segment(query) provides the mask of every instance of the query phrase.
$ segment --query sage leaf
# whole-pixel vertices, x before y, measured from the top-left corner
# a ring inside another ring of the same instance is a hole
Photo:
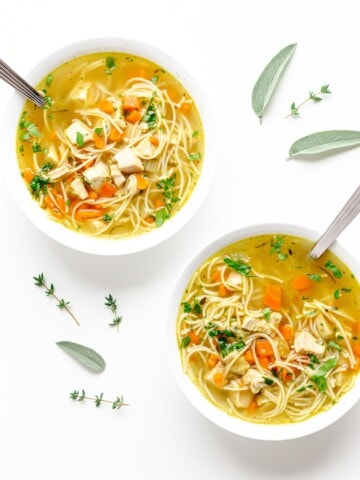
[[[289,150],[289,156],[294,157],[300,155],[314,155],[327,152],[336,149],[354,147],[360,145],[360,131],[346,130],[329,130],[327,131],[316,132],[296,140],[291,146]]]
[[[60,341],[55,343],[67,353],[77,360],[82,364],[92,370],[96,372],[100,372],[104,370],[106,365],[104,359],[97,352],[90,348],[83,345],[68,341]]]
[[[283,49],[270,61],[261,74],[253,87],[252,96],[252,107],[255,113],[261,120],[264,111],[271,99],[282,73],[290,60],[296,48],[297,43],[289,45]]]

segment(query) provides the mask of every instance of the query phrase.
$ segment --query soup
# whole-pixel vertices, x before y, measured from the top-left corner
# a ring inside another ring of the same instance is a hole
[[[313,415],[328,409],[354,385],[360,366],[360,285],[345,264],[328,250],[317,262],[306,256],[314,243],[296,236],[267,234],[242,240],[223,249],[204,262],[192,276],[184,293],[177,320],[177,335],[183,369],[207,399],[229,414],[251,422],[278,424],[302,421]]]
[[[17,148],[20,171],[33,197],[52,219],[68,228],[90,235],[115,238],[139,235],[160,227],[185,204],[195,187],[201,171],[204,151],[204,140],[201,120],[197,108],[189,94],[174,76],[149,60],[124,53],[96,53],[75,58],[56,69],[40,82],[37,88],[45,93],[45,106],[40,109],[27,100],[19,122],[17,137]]]

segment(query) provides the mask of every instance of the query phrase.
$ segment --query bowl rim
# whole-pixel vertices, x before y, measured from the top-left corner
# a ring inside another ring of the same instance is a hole
[[[360,376],[359,374],[352,389],[342,396],[339,401],[328,410],[317,414],[304,421],[296,423],[273,425],[251,423],[226,413],[206,399],[195,385],[183,371],[176,336],[176,326],[178,311],[183,293],[193,272],[208,258],[223,248],[242,239],[263,234],[273,234],[294,235],[315,241],[321,236],[317,231],[297,225],[285,223],[262,223],[231,229],[204,244],[186,263],[174,281],[172,292],[168,306],[165,327],[165,341],[170,368],[180,389],[189,402],[207,419],[218,426],[232,433],[255,440],[276,441],[281,441],[299,438],[315,433],[334,423],[350,410],[358,401],[360,397]],[[360,277],[360,266],[356,259],[336,241],[330,249],[336,255],[346,264],[358,280]]]
[[[69,229],[47,218],[46,212],[41,209],[28,191],[20,175],[18,164],[16,148],[16,128],[26,100],[16,92],[12,94],[6,107],[2,122],[6,131],[10,128],[12,135],[5,136],[3,146],[5,154],[9,157],[5,165],[7,182],[13,198],[27,218],[40,230],[50,238],[70,248],[86,253],[101,255],[124,255],[140,252],[153,247],[172,237],[190,221],[204,201],[211,187],[216,169],[217,159],[212,123],[212,113],[210,104],[204,91],[201,86],[188,69],[169,53],[149,43],[128,38],[114,37],[99,37],[86,39],[68,44],[47,55],[35,65],[25,77],[30,84],[38,84],[46,75],[57,67],[73,58],[90,53],[101,52],[107,53],[120,52],[136,55],[150,60],[168,70],[184,87],[195,101],[201,120],[204,133],[204,156],[202,170],[196,185],[190,196],[181,209],[160,228],[132,237],[113,239],[93,237]]]

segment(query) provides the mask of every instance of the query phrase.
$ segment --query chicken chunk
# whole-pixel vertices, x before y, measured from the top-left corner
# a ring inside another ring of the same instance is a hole
[[[88,168],[83,174],[85,179],[90,185],[94,190],[99,190],[103,184],[109,177],[109,170],[107,166],[102,162],[98,162],[93,166]]]
[[[118,152],[114,157],[118,164],[120,171],[124,174],[140,173],[145,170],[142,163],[131,147],[124,147],[118,151]]]
[[[82,122],[78,120],[74,120],[70,125],[65,131],[65,134],[68,139],[73,145],[77,145],[78,143],[78,134],[80,134],[85,144],[92,140],[93,140],[93,132]]]
[[[68,97],[68,101],[73,101],[78,102],[82,104],[82,106],[87,106],[92,103],[92,98],[94,95],[94,88],[92,84],[90,82],[86,81],[87,82],[81,82],[76,84],[75,88],[70,92]]]
[[[230,372],[231,372],[237,375],[244,375],[250,367],[248,362],[243,358],[245,357],[239,353],[241,352],[235,350],[224,358],[224,361],[226,365],[230,365],[231,364]]]
[[[324,342],[320,339],[316,339],[311,333],[306,330],[299,331],[295,334],[294,345],[295,351],[298,353],[311,353],[317,355],[323,355],[325,351],[325,346]]]
[[[234,271],[231,271],[227,278],[227,283],[228,283],[233,286],[237,286],[242,285],[243,281],[243,276],[238,273]]]
[[[247,331],[265,333],[270,335],[273,331],[271,327],[267,321],[265,320],[260,320],[256,318],[249,316],[245,316],[242,322],[242,328]]]
[[[80,179],[81,178],[75,178],[70,184],[73,194],[82,200],[86,199],[89,196],[87,191],[83,183]]]
[[[117,164],[111,164],[110,167],[110,173],[112,178],[114,182],[117,187],[120,187],[125,184],[126,180],[125,176],[122,174]]]
[[[279,312],[272,312],[270,315],[269,322],[275,326],[278,327],[282,318],[282,314]]]
[[[229,397],[232,402],[236,408],[247,408],[252,400],[253,396],[253,395],[248,388],[247,390],[237,391],[230,391],[229,393]]]
[[[250,368],[242,378],[244,384],[249,385],[251,392],[255,394],[259,393],[262,389],[266,387],[267,385],[264,380],[263,376],[258,370],[251,368]]]
[[[154,158],[154,154],[156,150],[156,147],[152,144],[148,138],[145,138],[137,144],[136,149],[136,154],[141,158],[146,159],[150,159]]]

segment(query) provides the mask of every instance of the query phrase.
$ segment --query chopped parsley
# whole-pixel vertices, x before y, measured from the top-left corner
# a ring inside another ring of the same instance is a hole
[[[103,220],[107,223],[111,221],[113,217],[107,213],[105,213],[103,217]]]
[[[228,342],[227,338],[222,337],[218,337],[218,344],[220,349],[221,355],[223,358],[230,354],[232,352],[236,350],[240,350],[244,348],[245,347],[245,343],[241,340],[237,341],[238,342],[228,343]]]
[[[267,377],[263,377],[265,384],[271,386],[274,382],[275,381]]]
[[[193,313],[199,315],[202,313],[202,308],[200,303],[198,299],[196,298],[195,298],[192,305],[188,302],[184,302],[182,303],[183,307],[183,312],[186,313]]]
[[[317,385],[319,392],[323,392],[326,390],[327,386],[327,381],[325,376],[331,369],[335,367],[337,363],[337,358],[333,357],[329,359],[319,367],[316,374],[311,377],[311,380]]]
[[[96,129],[95,127],[94,133],[99,136],[103,136],[103,128],[99,127],[98,127]]]
[[[196,129],[194,132],[193,130],[192,137],[194,138],[198,137],[199,133],[198,129],[197,131]]]
[[[105,63],[107,68],[106,69],[105,71],[106,75],[111,75],[113,70],[116,68],[116,63],[115,58],[108,56],[110,57],[106,57]]]
[[[48,172],[53,169],[53,164],[50,162],[48,162],[44,164],[41,168],[42,171],[47,173]]]
[[[38,129],[38,127],[34,123],[30,121],[25,119],[25,111],[21,118],[19,123],[19,127],[21,131],[20,134],[20,140],[25,141],[29,140],[33,137],[40,137],[42,136]]]
[[[335,342],[331,340],[330,340],[328,345],[330,346],[328,347],[331,347],[339,351],[341,351],[341,347]]]
[[[80,132],[76,132],[76,142],[77,146],[81,148],[84,147],[85,144],[84,139],[84,135]]]
[[[49,181],[50,180],[45,178],[40,175],[36,175],[32,180],[30,183],[30,187],[32,192],[35,197],[38,197],[41,192],[47,193],[46,192]]]
[[[201,153],[199,152],[192,152],[194,153],[190,153],[188,158],[189,158],[190,161],[200,161],[201,159]]]
[[[155,221],[156,225],[158,228],[162,226],[167,219],[171,217],[170,216],[165,207],[162,208],[155,211]]]
[[[266,321],[269,321],[270,320],[270,316],[272,311],[270,307],[265,307],[263,310],[263,315]]]
[[[163,224],[170,216],[171,210],[172,212],[173,203],[180,201],[180,198],[176,196],[174,189],[175,187],[176,176],[174,173],[171,177],[164,179],[157,183],[157,187],[162,190],[162,194],[165,206],[162,208],[155,211],[155,216],[156,226],[159,227],[163,225]]]
[[[288,257],[288,253],[283,254],[281,250],[284,242],[284,238],[279,236],[275,236],[275,237],[271,239],[270,244],[271,249],[270,250],[270,255],[274,254],[272,253],[277,253],[279,259],[283,261],[284,260]]]
[[[49,74],[46,79],[46,85],[49,87],[51,84],[54,78],[53,74]]]
[[[153,129],[156,125],[156,108],[153,101],[155,96],[156,96],[156,92],[155,91],[151,98],[145,114],[142,118],[142,121],[148,124],[148,129]]]
[[[336,278],[340,279],[342,277],[342,273],[340,270],[334,263],[329,260],[323,265],[329,270],[332,272],[335,277]]]
[[[158,75],[154,75],[151,79],[151,81],[153,84],[157,84],[159,77]]]
[[[309,352],[308,356],[311,362],[315,364],[320,364],[320,362],[317,357],[314,354],[310,353]]]
[[[339,299],[341,295],[341,291],[342,290],[338,289],[334,291],[333,295],[335,299]]]
[[[33,153],[37,153],[42,151],[41,145],[38,143],[34,143],[32,146],[32,151]]]
[[[252,267],[245,263],[240,261],[235,261],[228,257],[224,258],[224,263],[237,272],[245,276],[250,276],[250,271]]]
[[[44,98],[45,102],[42,108],[45,110],[51,107],[53,104],[52,100],[50,96],[46,94],[46,90],[43,90],[44,94],[45,94]]]
[[[299,393],[304,391],[308,388],[310,388],[314,385],[311,384],[307,384],[309,385],[303,386],[301,387],[296,390],[296,392],[300,392]]]
[[[321,281],[321,276],[318,274],[307,274],[307,275],[312,281],[319,282]]]
[[[190,336],[188,334],[187,336],[183,337],[180,344],[180,348],[185,348],[190,344],[191,340]]]

